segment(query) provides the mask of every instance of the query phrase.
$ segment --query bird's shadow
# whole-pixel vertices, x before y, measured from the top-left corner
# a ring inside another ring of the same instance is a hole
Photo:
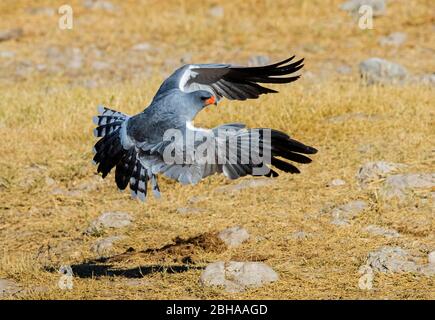
[[[114,276],[128,278],[141,278],[156,273],[166,273],[173,274],[186,272],[190,270],[200,270],[205,267],[186,265],[148,265],[125,269],[119,268],[113,268],[113,266],[108,264],[98,264],[91,262],[72,265],[70,265],[74,276],[81,278],[96,278],[108,276]]]

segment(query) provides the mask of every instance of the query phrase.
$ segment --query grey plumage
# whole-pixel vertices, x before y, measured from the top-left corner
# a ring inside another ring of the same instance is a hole
[[[209,130],[193,127],[192,122],[197,114],[208,104],[215,103],[223,98],[242,100],[257,98],[262,94],[278,92],[260,85],[266,83],[289,83],[298,79],[299,75],[292,75],[303,67],[303,59],[290,63],[294,57],[268,66],[246,68],[222,64],[187,65],[180,68],[164,81],[149,106],[142,112],[131,117],[120,112],[99,106],[99,115],[93,119],[97,126],[94,130],[94,135],[101,138],[94,146],[94,161],[98,166],[97,170],[105,177],[115,167],[115,180],[119,189],[124,190],[130,185],[132,197],[145,201],[148,191],[148,181],[153,194],[157,197],[161,196],[156,175],[162,174],[183,184],[194,184],[206,177],[220,172],[232,180],[243,176],[256,174],[255,170],[265,165],[267,169],[262,175],[273,177],[279,175],[270,166],[289,173],[299,173],[298,169],[287,160],[299,163],[308,163],[312,160],[302,154],[315,154],[317,150],[292,139],[285,133],[271,129],[246,129],[244,124],[237,123],[225,124]],[[194,142],[192,149],[198,153],[204,152],[202,162],[191,154],[185,139],[191,135],[200,136],[202,140]],[[170,147],[175,148],[182,160],[174,163],[165,161],[165,153]],[[177,142],[165,140],[165,134],[174,129],[180,131],[182,139]],[[252,152],[253,144],[259,144],[262,148],[262,152]],[[265,152],[270,153],[271,158],[259,163]],[[217,134],[223,131],[228,132],[224,137]]]

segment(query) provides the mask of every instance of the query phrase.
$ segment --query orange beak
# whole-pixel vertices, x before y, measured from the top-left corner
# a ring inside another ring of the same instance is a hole
[[[212,104],[216,104],[216,98],[213,96],[212,95],[209,99],[205,100],[205,105],[207,106]]]

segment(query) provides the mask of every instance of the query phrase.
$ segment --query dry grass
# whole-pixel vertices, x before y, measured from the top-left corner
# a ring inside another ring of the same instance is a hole
[[[414,274],[377,274],[373,290],[366,292],[358,288],[358,269],[369,252],[383,245],[398,245],[422,256],[435,248],[433,203],[421,201],[429,192],[416,194],[405,203],[387,203],[379,199],[375,188],[361,191],[356,184],[355,175],[360,165],[368,161],[383,160],[408,164],[408,172],[433,172],[434,110],[434,87],[418,85],[367,87],[360,84],[355,67],[360,60],[372,56],[380,56],[403,64],[412,74],[429,73],[435,69],[431,1],[390,1],[387,16],[375,19],[375,30],[361,31],[349,16],[337,9],[341,1],[224,1],[225,16],[221,18],[209,17],[208,10],[212,3],[199,4],[192,1],[116,1],[118,11],[85,10],[79,1],[70,1],[75,10],[76,19],[73,32],[57,29],[57,18],[28,14],[28,1],[6,1],[0,2],[0,30],[20,26],[25,30],[20,40],[0,43],[0,50],[16,51],[13,61],[0,60],[0,135],[0,198],[0,276],[17,280],[25,290],[11,298],[74,299],[165,299],[169,298],[216,299],[307,299],[356,298],[427,299],[435,297],[433,278]],[[163,79],[160,68],[168,72],[185,52],[191,52],[194,62],[226,61],[244,63],[251,54],[266,54],[273,58],[281,58],[294,53],[307,59],[306,69],[315,75],[279,89],[280,93],[249,102],[226,102],[200,115],[196,123],[206,127],[233,121],[245,122],[250,126],[268,126],[288,132],[295,138],[319,149],[313,163],[302,167],[302,175],[281,175],[271,187],[244,190],[235,194],[214,192],[221,184],[235,184],[215,175],[196,186],[181,186],[167,180],[161,180],[162,200],[151,199],[145,204],[132,201],[127,193],[118,193],[111,175],[104,181],[97,177],[91,163],[93,139],[91,118],[100,102],[132,115],[145,106]],[[134,255],[130,259],[112,262],[115,269],[124,271],[114,276],[74,278],[74,290],[62,292],[57,285],[59,275],[48,268],[66,264],[79,264],[95,258],[89,248],[98,238],[83,234],[90,222],[103,212],[114,210],[127,211],[136,218],[131,227],[101,235],[124,234],[128,236],[115,247],[119,254],[131,247],[137,251],[162,247],[177,237],[187,238],[237,225],[243,225],[251,233],[251,240],[237,249],[223,250],[193,249],[194,263],[179,271],[178,267],[187,265],[171,256],[174,252]],[[216,288],[202,288],[199,283],[200,267],[219,259],[263,260],[280,274],[280,280],[274,284],[236,294]],[[49,46],[88,48],[94,46],[103,51],[106,59],[120,64],[97,76],[87,62],[80,71],[60,73],[33,72],[24,77],[14,77],[15,68],[20,61],[50,64],[43,52]],[[319,213],[326,205],[343,203],[354,198],[368,201],[370,208],[347,227],[332,226],[329,215]],[[406,31],[408,41],[399,50],[377,46],[378,37],[393,31]],[[361,230],[370,223],[395,228],[402,236],[393,240],[367,234]],[[133,44],[148,41],[161,50],[127,61]],[[193,206],[204,209],[203,213],[185,215],[177,213],[177,208],[188,206],[188,199],[196,194],[207,197]],[[356,112],[372,115],[370,119],[352,119],[339,124],[328,121],[329,117]],[[77,196],[52,194],[53,188],[83,189],[83,183],[92,187],[80,191]],[[98,87],[90,89],[80,84],[81,80],[96,76],[100,82]],[[354,67],[350,75],[337,75],[334,68],[342,63]],[[326,184],[334,178],[346,179],[347,186],[329,189]],[[139,268],[146,274],[138,283],[125,275]],[[302,241],[293,239],[290,234],[302,230],[314,236]],[[149,76],[133,77],[144,66],[152,67]],[[59,6],[58,1],[39,1],[39,5]]]

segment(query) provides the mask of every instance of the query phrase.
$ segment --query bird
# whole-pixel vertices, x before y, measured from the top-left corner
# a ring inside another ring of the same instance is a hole
[[[274,89],[268,88],[263,84],[284,84],[296,81],[302,75],[295,75],[304,65],[304,58],[294,61],[295,55],[287,59],[272,64],[253,67],[247,67],[228,64],[187,64],[174,71],[161,85],[151,102],[143,111],[131,116],[101,105],[98,108],[98,115],[92,118],[95,124],[94,135],[99,138],[93,148],[94,155],[93,162],[97,167],[97,171],[105,178],[115,167],[115,181],[119,190],[125,190],[129,186],[132,197],[145,202],[150,189],[157,199],[161,195],[157,177],[161,175],[184,184],[197,184],[203,179],[214,174],[221,174],[232,180],[248,175],[257,176],[276,177],[280,174],[276,170],[292,174],[300,173],[299,169],[289,161],[304,164],[312,161],[307,155],[317,154],[317,149],[292,139],[288,134],[271,128],[248,128],[242,123],[227,123],[211,129],[195,127],[192,121],[200,111],[211,105],[217,105],[222,99],[237,100],[258,99],[262,94],[277,93]],[[187,137],[195,136],[191,143],[187,147]]]

